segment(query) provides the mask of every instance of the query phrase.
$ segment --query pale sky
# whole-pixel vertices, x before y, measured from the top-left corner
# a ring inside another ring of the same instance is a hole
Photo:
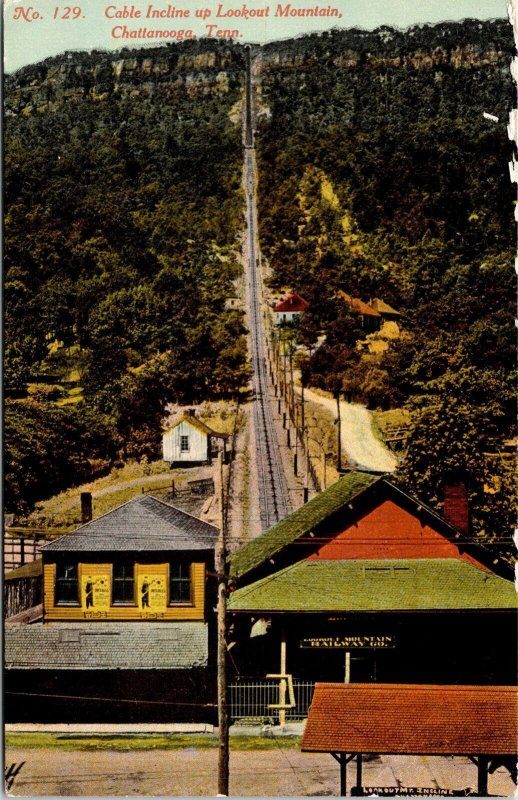
[[[114,49],[163,44],[165,40],[127,39],[118,38],[123,24],[130,30],[137,30],[142,27],[171,30],[192,29],[196,36],[206,36],[206,24],[214,24],[223,30],[240,29],[241,41],[263,42],[286,38],[306,32],[325,30],[332,27],[346,28],[355,26],[370,29],[383,25],[390,25],[402,28],[418,23],[431,23],[469,18],[484,19],[507,16],[507,0],[245,0],[248,8],[256,10],[270,6],[270,17],[261,19],[215,18],[220,2],[227,9],[242,9],[244,0],[132,0],[74,0],[77,19],[58,19],[66,7],[55,5],[59,0],[4,0],[4,54],[6,71],[11,72],[26,64],[33,63],[66,50]],[[335,6],[342,17],[284,18],[274,17],[278,3],[285,5],[291,1],[292,8],[312,7],[317,3],[320,7]],[[192,13],[190,19],[148,19],[146,15],[149,4],[158,11],[173,8],[188,10]],[[124,10],[140,11],[141,18],[109,18],[105,15]],[[14,18],[21,7],[29,17],[35,12],[40,17],[30,21]],[[210,19],[203,20],[194,16],[195,9],[204,9],[212,11]]]

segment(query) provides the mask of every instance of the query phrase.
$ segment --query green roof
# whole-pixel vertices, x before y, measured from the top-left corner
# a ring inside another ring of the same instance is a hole
[[[299,508],[288,517],[245,545],[230,557],[230,572],[233,577],[242,576],[268,559],[301,536],[310,532],[318,525],[376,482],[381,480],[380,476],[358,472],[351,472]]]
[[[360,612],[375,611],[404,611],[494,609],[514,609],[517,605],[517,596],[513,583],[459,559],[325,560],[308,560],[299,562],[276,573],[237,590],[230,595],[228,606],[229,612],[244,611],[264,612],[297,611],[311,612],[338,611]]]

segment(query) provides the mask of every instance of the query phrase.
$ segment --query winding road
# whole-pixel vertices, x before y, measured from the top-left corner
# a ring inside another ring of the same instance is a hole
[[[371,414],[368,409],[361,405],[340,401],[342,444],[342,449],[349,463],[353,467],[370,471],[385,473],[394,472],[398,464],[397,458],[375,435],[373,428]],[[332,414],[336,417],[336,402],[333,398],[318,394],[306,388],[304,393],[306,398],[330,410]]]

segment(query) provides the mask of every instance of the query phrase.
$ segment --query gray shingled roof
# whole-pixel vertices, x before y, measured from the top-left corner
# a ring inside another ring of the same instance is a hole
[[[59,551],[63,552],[78,551],[86,552],[107,551],[127,551],[204,550],[214,548],[218,534],[218,528],[151,496],[138,496],[98,518],[82,526],[75,531],[45,545],[40,549],[45,553]]]
[[[206,666],[208,655],[208,625],[202,622],[148,622],[106,623],[88,622],[87,624],[53,623],[27,625],[21,624],[7,624],[4,629],[5,669],[79,669],[83,670],[106,669],[187,669]]]

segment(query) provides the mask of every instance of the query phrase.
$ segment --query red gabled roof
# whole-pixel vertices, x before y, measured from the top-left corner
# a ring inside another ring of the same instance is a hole
[[[317,684],[300,748],[307,752],[381,753],[389,754],[430,755],[438,754],[461,755],[515,755],[518,751],[518,696],[516,687],[502,686],[462,686],[375,684],[322,684]]]
[[[303,298],[296,291],[292,291],[286,295],[283,299],[274,306],[274,312],[301,312],[305,310],[309,307],[309,303]]]
[[[352,311],[354,311],[359,314],[366,316],[380,317],[381,315],[378,311],[368,304],[363,301],[359,298],[354,297],[343,291],[339,290],[336,294],[347,303]]]

